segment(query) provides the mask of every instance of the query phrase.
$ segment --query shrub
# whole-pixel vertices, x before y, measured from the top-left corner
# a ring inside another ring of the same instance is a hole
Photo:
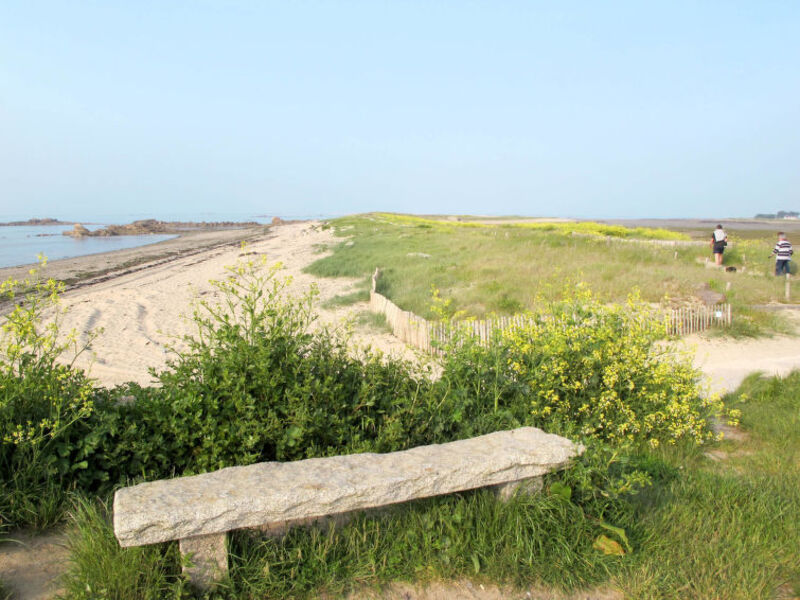
[[[85,459],[74,460],[76,447],[81,446],[80,426],[94,410],[93,385],[83,372],[60,362],[75,357],[87,348],[93,336],[81,342],[75,332],[64,332],[60,326],[63,313],[59,306],[59,295],[63,286],[51,279],[45,280],[40,277],[40,268],[33,268],[25,281],[8,280],[0,284],[0,294],[16,304],[0,327],[0,480],[3,484],[0,494],[0,511],[12,523],[48,524],[53,518],[53,505],[60,501],[52,496],[53,491],[69,486],[89,465]],[[40,497],[44,490],[49,497]]]
[[[403,434],[396,408],[427,384],[411,375],[410,365],[368,352],[354,357],[343,335],[321,328],[312,331],[314,292],[301,298],[287,298],[283,294],[287,281],[277,276],[277,267],[264,270],[261,265],[250,263],[233,268],[228,279],[216,283],[224,298],[218,306],[201,301],[193,317],[198,330],[184,340],[185,346],[157,377],[161,387],[144,388],[131,384],[110,392],[103,411],[94,416],[92,430],[108,432],[96,459],[112,472],[111,479],[122,481],[134,475],[149,478],[199,472],[269,460],[285,461],[362,451],[391,450],[409,443]],[[134,403],[118,404],[114,399],[134,395]]]
[[[634,295],[625,306],[601,304],[584,288],[578,285],[572,293],[565,293],[565,299],[530,317],[526,323],[495,334],[491,344],[483,345],[464,330],[458,333],[446,349],[444,379],[449,387],[486,398],[486,406],[509,422],[523,422],[581,437],[595,438],[615,444],[648,442],[652,446],[687,439],[699,444],[714,437],[707,418],[723,411],[721,401],[714,395],[704,396],[698,387],[699,373],[692,366],[688,357],[679,355],[662,341],[665,336],[664,327]]]

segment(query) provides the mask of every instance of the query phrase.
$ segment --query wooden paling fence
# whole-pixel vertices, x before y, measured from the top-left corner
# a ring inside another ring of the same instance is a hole
[[[453,326],[437,321],[429,321],[409,311],[402,310],[387,298],[376,292],[377,280],[380,271],[377,268],[372,277],[372,287],[370,295],[370,311],[385,315],[386,320],[394,335],[406,343],[428,353],[440,354],[439,348],[447,343],[453,336]],[[705,330],[713,326],[729,326],[732,322],[732,312],[730,304],[719,304],[711,306],[688,307],[659,312],[654,312],[654,318],[664,318],[668,335],[687,335]],[[541,318],[534,315],[516,315],[514,316],[501,316],[485,320],[463,321],[458,323],[459,330],[465,330],[486,344],[491,340],[495,331],[528,325]]]
[[[686,335],[705,330],[713,326],[730,326],[732,322],[732,311],[730,303],[707,306],[679,308],[666,312],[667,326],[667,332],[671,335]]]

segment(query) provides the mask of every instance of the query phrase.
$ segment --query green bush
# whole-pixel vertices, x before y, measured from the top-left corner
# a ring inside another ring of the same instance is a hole
[[[355,357],[345,336],[313,325],[313,293],[296,300],[284,296],[286,283],[276,271],[251,262],[231,269],[228,279],[215,283],[222,293],[221,304],[199,303],[194,314],[196,333],[186,338],[166,370],[155,374],[161,385],[145,388],[131,383],[111,390],[95,389],[83,373],[56,361],[67,348],[57,343],[57,329],[34,335],[45,307],[57,303],[57,288],[47,301],[24,313],[13,313],[6,330],[6,358],[0,371],[0,422],[2,426],[0,514],[13,523],[50,523],[63,509],[64,492],[72,489],[101,493],[138,479],[155,479],[265,461],[285,461],[358,452],[388,452],[426,444],[447,442],[526,425],[615,446],[631,442],[705,441],[711,435],[704,417],[719,409],[715,400],[702,400],[696,387],[696,372],[687,364],[656,350],[659,330],[633,308],[606,307],[583,295],[556,304],[532,325],[510,330],[485,347],[467,335],[457,336],[444,355],[442,376],[435,380],[416,373],[410,364],[367,351]],[[613,461],[596,466],[593,486],[606,490],[623,484],[604,479]],[[49,288],[47,284],[33,295],[34,304]]]
[[[94,390],[91,380],[81,371],[60,362],[85,350],[93,336],[81,344],[75,332],[63,332],[60,325],[59,295],[63,287],[53,280],[42,280],[39,269],[32,269],[25,281],[8,280],[0,284],[0,294],[15,305],[0,327],[0,483],[0,512],[9,522],[46,525],[56,518],[64,497],[57,491],[71,487],[84,476],[89,465],[79,427],[94,410]]]
[[[201,303],[194,315],[197,333],[185,339],[185,348],[157,377],[161,386],[146,389],[132,384],[109,392],[101,410],[90,419],[89,429],[106,433],[96,456],[97,470],[108,469],[111,481],[123,482],[131,477],[157,478],[272,460],[285,461],[363,451],[387,451],[409,446],[398,417],[398,407],[430,386],[425,380],[412,377],[410,365],[367,352],[356,358],[348,349],[346,337],[324,329],[311,330],[313,293],[297,300],[283,297],[286,281],[276,277],[275,269],[264,271],[253,264],[235,269],[230,278],[217,283],[225,299],[221,305]],[[135,396],[135,402],[120,404],[117,398]]]
[[[495,422],[529,424],[580,438],[595,438],[615,445],[646,442],[653,446],[688,439],[700,444],[714,437],[707,418],[724,413],[720,399],[713,395],[703,396],[698,386],[700,375],[692,366],[689,357],[678,355],[664,343],[664,327],[635,296],[624,306],[602,304],[580,285],[572,293],[565,293],[562,301],[550,304],[546,310],[531,316],[526,323],[496,334],[489,344],[482,344],[466,329],[452,323],[454,334],[445,349],[443,385],[461,397],[460,404],[464,409],[478,401],[478,414],[468,415],[471,421],[485,419],[488,411]]]

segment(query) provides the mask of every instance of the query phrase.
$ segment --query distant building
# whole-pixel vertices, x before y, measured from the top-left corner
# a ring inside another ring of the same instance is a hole
[[[800,212],[790,211],[778,211],[777,214],[770,214],[760,213],[754,216],[759,219],[771,219],[794,220],[800,220]]]

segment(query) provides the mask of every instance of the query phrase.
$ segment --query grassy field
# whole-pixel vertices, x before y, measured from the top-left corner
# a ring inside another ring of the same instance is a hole
[[[784,281],[772,277],[773,262],[769,257],[774,240],[770,232],[747,232],[748,240],[729,235],[735,242],[725,254],[725,264],[738,267],[736,274],[707,269],[702,262],[711,255],[707,245],[668,246],[626,240],[682,237],[680,233],[651,230],[593,229],[588,223],[491,224],[455,222],[385,214],[370,214],[337,219],[331,223],[343,241],[333,248],[334,253],[312,264],[307,271],[318,276],[368,277],[377,266],[383,270],[378,289],[403,308],[431,319],[431,288],[438,288],[444,298],[452,299],[454,308],[466,311],[467,315],[481,317],[489,313],[512,314],[560,297],[565,288],[580,281],[606,301],[622,301],[636,288],[645,301],[678,304],[689,300],[703,286],[724,293],[734,307],[744,331],[748,322],[756,322],[755,330],[779,328],[773,316],[753,313],[750,306],[784,299]]]

